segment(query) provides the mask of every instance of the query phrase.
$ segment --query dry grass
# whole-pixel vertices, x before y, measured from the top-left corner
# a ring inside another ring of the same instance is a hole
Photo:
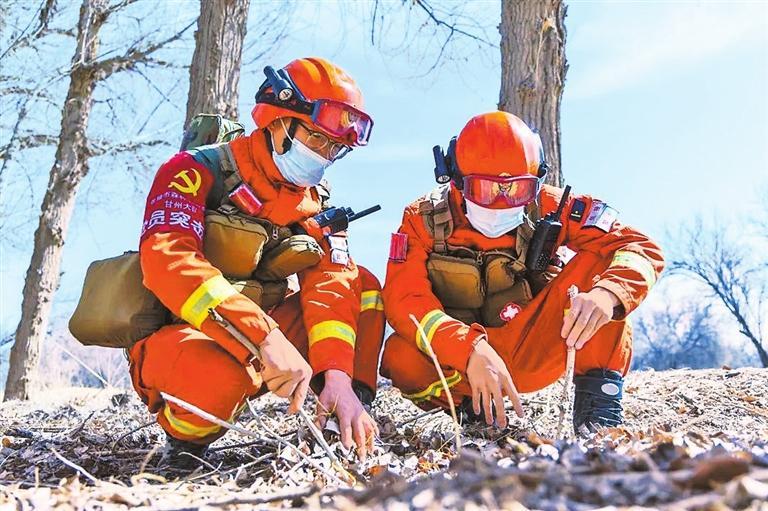
[[[455,457],[452,419],[442,413],[424,413],[400,397],[399,392],[385,386],[373,406],[382,431],[375,453],[365,465],[357,464],[336,442],[332,446],[364,484],[352,489],[339,489],[312,465],[330,468],[330,461],[295,417],[284,419],[285,403],[268,397],[255,402],[254,414],[241,417],[241,424],[260,436],[256,439],[230,433],[216,444],[205,465],[188,475],[157,467],[162,433],[152,420],[133,393],[110,390],[69,389],[49,393],[35,404],[13,402],[0,405],[0,431],[3,435],[0,453],[0,497],[10,509],[125,509],[134,507],[157,509],[247,509],[259,507],[414,509],[462,508],[467,509],[590,509],[607,505],[683,509],[760,508],[768,497],[768,369],[721,370],[638,372],[628,378],[625,397],[626,425],[578,442],[555,441],[561,387],[557,385],[524,397],[526,420],[511,419],[511,427],[503,431],[464,427],[462,457]],[[313,463],[284,446],[286,440],[300,449]]]

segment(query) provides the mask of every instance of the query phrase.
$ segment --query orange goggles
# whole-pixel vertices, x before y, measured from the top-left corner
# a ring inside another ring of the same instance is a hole
[[[535,200],[540,189],[541,180],[534,176],[498,176],[468,175],[463,178],[463,186],[462,193],[466,199],[480,206],[492,209],[503,209],[523,206]]]
[[[312,102],[313,106],[311,115],[312,123],[333,138],[354,146],[362,146],[368,143],[373,123],[369,115],[345,103],[329,99],[320,99]]]

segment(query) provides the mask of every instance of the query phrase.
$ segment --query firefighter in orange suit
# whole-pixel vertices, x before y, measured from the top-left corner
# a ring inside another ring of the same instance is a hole
[[[318,422],[331,413],[338,419],[343,443],[364,457],[378,428],[364,407],[375,397],[378,359],[385,325],[379,282],[368,270],[356,265],[349,257],[345,232],[326,236],[311,219],[322,210],[322,179],[325,169],[352,149],[367,143],[373,121],[363,110],[363,96],[351,77],[334,64],[319,58],[302,58],[271,74],[259,90],[252,113],[258,130],[227,143],[178,153],[159,168],[148,196],[139,252],[145,284],[180,321],[165,327],[134,345],[129,352],[133,385],[167,434],[171,449],[203,454],[207,445],[225,433],[224,429],[160,397],[163,391],[230,422],[243,410],[247,398],[267,390],[291,400],[289,413],[301,408],[311,382],[319,395]],[[224,202],[236,207],[237,213],[270,223],[275,241],[287,226],[299,226],[322,246],[322,260],[298,274],[300,290],[267,311],[239,292],[206,257],[206,213]],[[242,343],[214,318],[213,311],[245,336],[248,342]],[[261,363],[256,360],[253,345],[260,351]]]
[[[387,319],[396,332],[385,342],[381,374],[390,378],[406,397],[425,409],[449,406],[439,378],[428,353],[432,349],[443,369],[454,400],[468,418],[506,425],[503,397],[509,395],[519,416],[523,413],[517,392],[531,392],[549,385],[564,373],[567,345],[576,347],[574,427],[616,426],[622,419],[622,381],[630,366],[632,333],[626,318],[644,298],[664,267],[661,249],[645,235],[617,221],[615,211],[605,203],[586,195],[566,197],[557,220],[563,225],[552,247],[566,246],[576,254],[565,266],[548,252],[543,271],[531,270],[533,253],[536,221],[557,211],[565,190],[542,184],[547,171],[539,136],[514,115],[498,111],[473,117],[450,146],[447,156],[438,151],[438,168],[445,162],[445,184],[406,208],[400,229],[393,237],[383,294]]]

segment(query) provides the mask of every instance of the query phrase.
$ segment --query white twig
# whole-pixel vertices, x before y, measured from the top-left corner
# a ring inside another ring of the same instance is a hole
[[[165,400],[175,404],[189,412],[194,414],[201,418],[218,425],[226,429],[232,430],[247,436],[264,440],[262,436],[239,426],[223,420],[181,399],[161,391],[161,395]],[[307,458],[309,463],[315,468],[319,470],[331,478],[343,484],[348,484],[336,476],[328,472],[313,460],[309,459],[302,451],[292,444],[275,435],[275,439],[280,443],[292,449],[302,457]]]
[[[82,366],[84,368],[102,382],[105,386],[105,388],[109,388],[113,387],[109,382],[94,370],[89,367],[88,365],[75,355],[65,348],[65,347],[54,340],[51,340],[53,343]]]
[[[563,438],[563,432],[566,415],[566,410],[570,410],[571,419],[573,419],[573,407],[572,384],[574,372],[576,351],[575,347],[567,347],[567,351],[565,371],[563,386],[563,393],[560,408],[560,414],[558,423],[557,434],[557,438]],[[575,285],[571,285],[567,291],[569,302],[579,293],[578,289]],[[566,309],[566,315],[570,309]]]
[[[80,473],[94,483],[100,483],[101,481],[91,474],[86,470],[82,467],[68,460],[58,453],[55,449],[51,448],[52,453],[63,463],[73,469]]]
[[[431,346],[427,340],[428,338],[417,318],[412,314],[408,315],[415,325],[419,333],[425,341],[423,345],[427,347],[430,356],[438,374],[447,398],[454,424],[456,449],[457,455],[461,453],[461,448],[462,444],[461,437],[461,427],[458,420],[455,408],[455,404],[448,384],[438,360]]]
[[[321,472],[328,477],[342,484],[351,485],[348,481],[343,480],[334,474],[328,471],[313,460],[292,444],[282,438],[261,421],[252,404],[249,400],[248,405],[251,413],[257,421],[258,420],[262,428],[266,430],[273,438],[276,441],[280,444],[290,448],[296,452],[301,458],[305,460],[317,470]],[[344,469],[343,473],[348,473]]]

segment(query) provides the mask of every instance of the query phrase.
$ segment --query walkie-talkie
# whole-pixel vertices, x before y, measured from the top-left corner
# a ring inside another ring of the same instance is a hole
[[[373,213],[381,210],[381,205],[376,205],[356,213],[349,207],[332,207],[325,210],[313,217],[322,231],[324,235],[332,235],[347,229],[350,222],[354,221]],[[292,229],[295,234],[307,234],[303,228],[295,224]]]
[[[547,215],[538,222],[535,227],[533,236],[530,242],[526,258],[526,268],[532,272],[543,272],[548,266],[557,248],[556,243],[563,225],[559,220],[569,197],[571,188],[569,184],[564,190],[564,192],[556,211]]]

